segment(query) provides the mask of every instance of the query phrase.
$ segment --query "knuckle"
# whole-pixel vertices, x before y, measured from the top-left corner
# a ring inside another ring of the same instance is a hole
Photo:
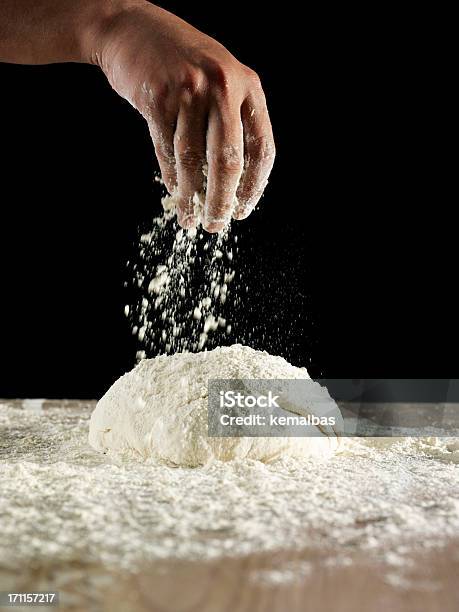
[[[244,70],[247,78],[252,87],[256,89],[262,89],[261,80],[257,72],[250,68],[246,66],[244,66]]]
[[[179,87],[180,93],[182,97],[185,101],[193,99],[196,96],[202,91],[203,87],[204,76],[201,70],[193,68],[188,68],[182,75],[179,82]]]
[[[208,68],[208,77],[210,89],[214,95],[226,97],[232,91],[234,72],[231,66],[228,62],[212,62]]]
[[[155,145],[155,149],[156,155],[159,161],[164,164],[172,166],[175,165],[175,160],[174,151],[172,147],[163,142],[156,142]]]
[[[155,116],[164,111],[170,92],[170,85],[166,82],[161,82],[154,85],[154,87],[144,81],[135,92],[135,106],[141,110],[142,115],[148,119]]]
[[[203,153],[199,151],[190,147],[183,149],[178,149],[176,152],[177,159],[177,163],[181,166],[186,169],[193,169],[202,168],[204,162],[204,158]]]
[[[239,147],[232,145],[224,145],[214,156],[214,162],[220,172],[227,174],[233,174],[242,172],[243,160]]]
[[[258,137],[254,137],[251,142],[249,156],[250,160],[256,162],[256,163],[269,164],[273,163],[276,155],[276,149],[274,141],[272,138],[264,135]]]
[[[168,82],[159,82],[151,91],[151,97],[153,101],[160,104],[165,102],[169,96],[170,90],[170,86]]]

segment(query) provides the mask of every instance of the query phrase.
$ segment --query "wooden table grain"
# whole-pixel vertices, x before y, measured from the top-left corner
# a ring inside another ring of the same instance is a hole
[[[459,542],[455,542],[442,549],[419,551],[411,557],[408,566],[403,569],[372,561],[360,553],[356,554],[348,565],[330,565],[330,558],[317,551],[278,552],[271,555],[254,555],[238,559],[221,559],[210,562],[188,561],[173,561],[156,563],[133,575],[121,574],[115,577],[113,583],[97,601],[93,601],[94,608],[109,612],[387,612],[459,612]],[[294,567],[309,567],[308,571],[292,580],[280,581],[265,580],[275,567],[285,567],[290,564]]]

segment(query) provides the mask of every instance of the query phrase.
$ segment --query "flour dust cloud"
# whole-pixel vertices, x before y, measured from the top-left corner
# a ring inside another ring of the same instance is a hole
[[[238,343],[279,355],[291,360],[304,338],[304,322],[307,318],[306,307],[298,309],[299,303],[304,304],[304,297],[299,292],[295,272],[290,264],[284,269],[278,265],[279,256],[274,244],[270,258],[261,257],[254,245],[255,240],[251,229],[241,223],[234,222],[224,231],[218,234],[209,234],[202,229],[182,230],[176,222],[174,197],[167,196],[162,199],[163,209],[159,215],[143,225],[139,233],[136,249],[128,263],[126,286],[128,295],[125,313],[138,344],[137,360],[161,354],[173,354],[179,352],[196,352]],[[298,365],[305,365],[304,355]],[[301,316],[292,314],[301,309]]]

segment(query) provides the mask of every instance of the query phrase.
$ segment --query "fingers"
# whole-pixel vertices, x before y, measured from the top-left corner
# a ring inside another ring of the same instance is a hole
[[[208,172],[207,189],[203,223],[204,229],[210,232],[217,232],[222,230],[230,221],[237,189],[243,166],[243,132],[239,107],[229,108],[216,105],[210,110],[207,140],[207,150]]]
[[[261,197],[266,186],[274,163],[275,153],[275,147],[271,124],[263,93],[260,89],[260,95],[255,99],[252,95],[243,104],[241,110],[242,122],[244,130],[244,172],[237,193],[238,204],[233,214],[233,218],[240,220],[250,215]]]
[[[191,228],[196,226],[197,220],[194,209],[193,197],[195,193],[203,192],[204,182],[203,168],[206,161],[206,141],[207,119],[204,105],[199,103],[192,105],[182,105],[179,113],[174,140],[174,145],[177,173],[178,192],[177,215],[177,221],[182,228]]]
[[[169,109],[164,108],[160,108],[156,106],[149,106],[144,115],[147,121],[151,138],[155,149],[155,153],[159,164],[163,181],[169,193],[173,192],[177,185],[177,181],[176,166],[174,152],[174,134],[176,126],[177,114],[177,109],[173,107]]]
[[[271,125],[263,92],[257,76],[251,71],[244,69],[244,78],[235,79],[233,74],[217,72],[211,78],[199,72],[190,72],[177,95],[170,96],[170,90],[165,88],[161,95],[152,96],[148,99],[146,116],[164,182],[169,192],[177,196],[177,221],[184,228],[194,227],[198,221],[193,196],[204,191],[204,180],[203,169],[206,159],[208,167],[206,199],[201,219],[204,229],[210,232],[219,232],[228,224],[231,218],[242,219],[248,216],[255,207],[263,193],[274,162],[275,148]],[[249,82],[248,90],[240,85]]]

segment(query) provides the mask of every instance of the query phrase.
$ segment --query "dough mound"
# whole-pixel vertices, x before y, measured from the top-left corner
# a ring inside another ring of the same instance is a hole
[[[91,417],[89,436],[89,442],[96,450],[107,453],[133,453],[143,458],[152,457],[171,465],[189,467],[203,465],[214,459],[224,461],[247,458],[267,462],[282,457],[327,457],[338,449],[340,439],[335,436],[309,437],[253,437],[225,438],[207,437],[207,425],[208,379],[309,379],[306,369],[293,366],[283,359],[239,344],[196,354],[182,353],[141,361],[134,369],[118,379],[98,403]]]

